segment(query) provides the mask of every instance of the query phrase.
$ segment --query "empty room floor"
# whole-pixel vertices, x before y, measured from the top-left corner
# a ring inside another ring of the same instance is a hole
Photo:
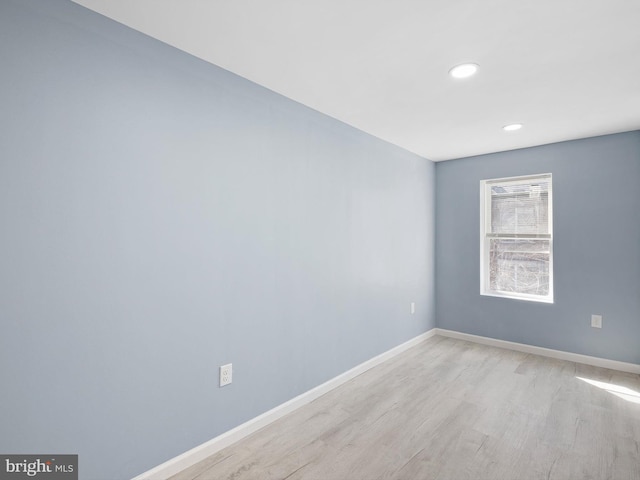
[[[582,479],[640,480],[640,376],[442,337],[435,336],[357,377],[248,437],[174,476],[171,480],[246,480],[286,479],[290,480],[459,479]]]

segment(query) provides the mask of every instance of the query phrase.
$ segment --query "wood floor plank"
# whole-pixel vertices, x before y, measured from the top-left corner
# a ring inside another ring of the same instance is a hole
[[[618,479],[640,479],[640,402],[640,376],[436,336],[368,371],[248,437],[174,476],[171,480],[403,480],[407,479],[436,480],[504,480]]]

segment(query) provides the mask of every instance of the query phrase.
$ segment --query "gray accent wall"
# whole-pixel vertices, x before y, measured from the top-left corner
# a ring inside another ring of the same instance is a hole
[[[3,0],[0,4],[0,399],[0,452],[5,453],[78,453],[81,479],[123,479],[139,474],[248,420],[435,326],[434,285],[434,164],[64,0]],[[233,385],[217,387],[218,366],[231,362],[234,368]],[[410,315],[410,302],[416,302],[417,314]]]
[[[640,132],[636,131],[438,163],[436,167],[437,188],[436,269],[437,324],[440,328],[581,354],[640,364]],[[484,179],[549,173],[553,174],[554,266],[555,304],[545,304],[480,295],[479,182]],[[603,329],[595,329],[590,326],[591,314],[603,315]]]

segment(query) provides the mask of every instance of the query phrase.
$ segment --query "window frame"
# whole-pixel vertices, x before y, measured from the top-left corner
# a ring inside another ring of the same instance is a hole
[[[487,296],[554,304],[553,259],[553,190],[551,173],[540,174],[480,180],[480,295]],[[532,183],[537,180],[544,180],[549,182],[547,208],[548,234],[523,234],[519,236],[510,234],[504,238],[536,238],[549,240],[549,294],[544,296],[524,293],[490,290],[490,240],[497,237],[491,233],[491,187],[498,185],[512,185]]]

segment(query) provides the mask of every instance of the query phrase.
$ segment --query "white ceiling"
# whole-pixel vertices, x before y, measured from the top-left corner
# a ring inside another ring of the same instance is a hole
[[[75,2],[389,142],[436,161],[624,131],[640,129],[640,0],[201,0],[74,0]],[[454,80],[447,75],[449,68],[464,61],[480,64],[479,74],[469,80]],[[525,127],[517,132],[503,132],[502,125],[520,122]]]

